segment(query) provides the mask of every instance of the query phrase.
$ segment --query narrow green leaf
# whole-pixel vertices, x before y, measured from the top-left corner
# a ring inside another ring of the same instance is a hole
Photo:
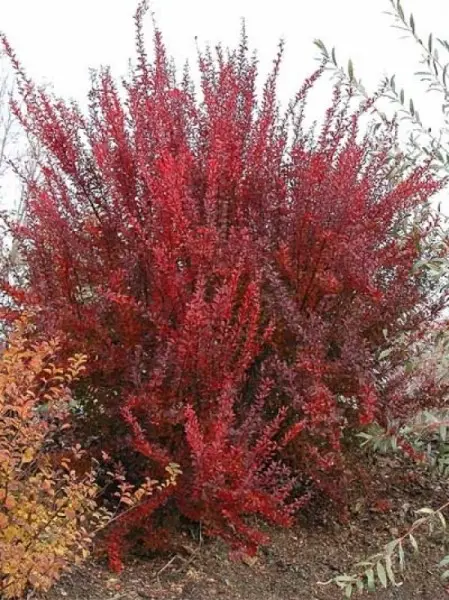
[[[391,556],[394,550],[397,546],[399,544],[399,540],[396,539],[391,541],[386,545],[386,553]]]
[[[438,43],[442,46],[448,51],[449,51],[449,43],[447,41],[440,38],[437,38]]]
[[[405,558],[404,551],[401,541],[398,545],[398,550],[399,562],[400,570],[403,571],[405,567]]]
[[[335,66],[337,66],[337,62],[336,55],[335,47],[333,47],[331,53],[332,60]]]
[[[348,64],[348,72],[350,80],[351,81],[353,81],[354,77],[354,71],[353,64],[351,59],[349,59]]]
[[[415,23],[414,19],[413,14],[410,14],[410,22],[409,20],[411,31],[412,29],[413,34],[415,34]]]
[[[412,533],[410,533],[409,536],[409,540],[412,547],[415,553],[415,554],[419,553],[418,543]]]
[[[373,568],[369,568],[365,573],[367,580],[367,584],[368,590],[373,591],[375,590],[375,581],[374,572]]]
[[[356,567],[363,567],[367,566],[369,567],[373,566],[373,562],[371,561],[361,561],[355,564]]]
[[[379,561],[376,566],[376,569],[378,577],[381,583],[384,588],[387,588],[387,576],[385,568],[382,563],[382,562]]]
[[[345,575],[340,575],[336,577],[335,577],[334,581],[339,585],[343,584],[347,585],[346,584],[353,581],[353,576]]]
[[[401,88],[400,95],[400,101],[403,106],[405,99],[405,97],[404,90],[402,89]]]
[[[392,566],[392,562],[391,555],[387,555],[385,558],[385,562],[386,572],[391,583],[396,586],[396,582]]]
[[[415,514],[423,514],[432,515],[434,514],[434,510],[430,508],[426,507],[414,511],[417,513]],[[421,519],[420,522],[422,522]]]
[[[440,567],[444,567],[448,565],[449,565],[449,555],[447,555],[439,562],[438,566]]]
[[[391,348],[387,348],[381,352],[380,352],[379,356],[379,360],[381,360],[385,358],[391,354],[393,350],[393,348],[389,347]]]
[[[433,38],[432,33],[429,34],[428,43],[428,49],[430,53],[432,53],[433,43]]]
[[[352,584],[348,584],[345,589],[344,593],[344,597],[347,598],[351,598],[353,590],[353,588]]]
[[[313,43],[319,48],[323,50],[325,50],[325,46],[321,39],[314,39]]]
[[[363,439],[370,440],[371,440],[373,436],[372,435],[365,432],[361,432],[355,435],[357,436],[355,437],[359,437]]]
[[[329,54],[327,49],[323,41],[319,39],[315,39],[313,43],[320,49],[324,57],[327,59],[329,58]]]

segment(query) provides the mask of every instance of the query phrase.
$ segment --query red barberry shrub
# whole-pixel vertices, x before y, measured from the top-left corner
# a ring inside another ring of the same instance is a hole
[[[204,523],[209,533],[224,537],[237,549],[253,550],[264,537],[248,526],[247,516],[257,514],[277,523],[288,524],[294,506],[287,501],[298,476],[335,496],[343,488],[334,477],[342,472],[345,438],[360,425],[414,408],[420,395],[405,399],[385,383],[386,368],[379,358],[386,329],[390,337],[422,331],[437,315],[443,304],[414,266],[426,249],[433,223],[417,223],[414,216],[440,186],[423,165],[398,176],[402,159],[392,153],[397,132],[394,123],[381,127],[375,135],[362,135],[360,120],[370,111],[371,101],[355,109],[337,90],[318,136],[306,130],[303,119],[309,93],[322,69],[306,81],[284,115],[278,107],[276,85],[282,54],[282,47],[259,100],[256,91],[257,60],[250,57],[244,33],[236,51],[204,52],[198,57],[202,88],[196,93],[188,72],[179,82],[158,30],[154,37],[154,60],[148,60],[142,36],[143,5],[137,14],[137,65],[121,89],[106,68],[93,77],[88,113],[40,90],[26,77],[5,38],[2,43],[16,68],[25,110],[15,110],[25,129],[43,146],[39,177],[28,182],[27,221],[13,230],[27,268],[27,289],[4,288],[11,298],[35,311],[37,328],[64,338],[66,352],[80,351],[89,355],[87,383],[94,387],[98,404],[90,403],[81,386],[78,392],[88,430],[106,450],[124,459],[130,478],[157,474],[174,461],[182,470],[176,485],[123,519],[110,545],[116,563],[125,539],[131,540],[134,528],[154,531],[158,524],[155,513],[168,498],[187,517]],[[404,358],[398,353],[389,357],[389,367]]]
[[[131,432],[133,448],[149,459],[150,463],[161,468],[171,461],[181,465],[182,473],[177,486],[167,491],[185,516],[203,524],[205,533],[218,535],[227,540],[236,551],[253,552],[267,537],[245,523],[244,516],[257,514],[274,523],[288,525],[298,502],[288,502],[295,480],[291,471],[279,461],[279,450],[298,433],[296,425],[284,426],[287,408],[283,407],[271,418],[265,414],[265,406],[274,384],[262,379],[256,382],[253,401],[249,404],[243,395],[249,369],[260,356],[271,334],[270,326],[260,333],[260,302],[258,281],[247,276],[248,282],[244,282],[244,271],[237,267],[219,287],[207,294],[204,279],[198,281],[196,290],[178,327],[171,332],[172,339],[154,368],[153,377],[125,400],[121,413]],[[135,528],[135,521],[129,520],[129,529]]]
[[[403,411],[413,411],[428,400],[428,393],[419,398],[425,386],[424,381],[413,397],[400,394],[388,375],[406,359],[403,354],[390,355],[388,362],[379,360],[379,354],[386,344],[385,333],[391,340],[400,335],[420,336],[441,311],[446,299],[430,292],[425,282],[413,269],[426,247],[426,236],[435,224],[418,219],[410,225],[409,214],[426,204],[429,196],[439,187],[422,165],[399,181],[392,181],[391,174],[395,167],[390,151],[395,135],[394,125],[375,140],[359,133],[359,121],[363,109],[351,114],[346,105],[340,106],[340,90],[336,89],[335,103],[327,113],[321,135],[316,139],[294,144],[289,153],[290,190],[282,198],[282,212],[276,222],[283,224],[272,238],[272,248],[266,259],[267,304],[276,324],[274,369],[291,404],[303,416],[308,444],[298,437],[294,453],[302,456],[302,463],[313,478],[329,491],[341,492],[332,479],[342,458],[342,437],[355,426],[394,417]],[[403,370],[399,369],[401,383],[408,381]]]

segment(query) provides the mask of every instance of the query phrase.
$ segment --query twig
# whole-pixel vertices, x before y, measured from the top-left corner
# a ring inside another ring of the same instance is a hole
[[[162,573],[170,567],[177,558],[183,558],[176,554],[156,573],[156,574],[155,578],[158,579]]]

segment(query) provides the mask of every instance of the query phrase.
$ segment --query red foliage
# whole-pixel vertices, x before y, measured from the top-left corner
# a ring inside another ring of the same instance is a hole
[[[292,506],[287,503],[296,474],[333,494],[342,490],[330,478],[343,459],[342,438],[353,427],[403,411],[403,400],[384,386],[377,356],[385,327],[391,336],[416,330],[434,318],[441,305],[412,270],[431,228],[397,234],[406,215],[426,203],[439,186],[422,166],[398,180],[390,179],[395,126],[382,128],[376,135],[360,135],[359,120],[372,104],[367,103],[354,113],[337,90],[318,137],[304,129],[303,118],[308,93],[322,70],[306,81],[284,116],[278,110],[276,87],[282,48],[258,102],[255,90],[257,62],[249,57],[245,35],[236,51],[200,54],[201,94],[197,97],[188,74],[178,83],[158,30],[154,40],[155,57],[151,65],[144,52],[141,9],[137,16],[137,65],[121,91],[106,68],[93,78],[89,114],[36,88],[24,75],[5,39],[3,43],[18,72],[25,109],[16,111],[24,126],[45,148],[39,179],[29,182],[27,222],[15,231],[28,266],[29,289],[21,299],[32,306],[43,331],[65,335],[66,352],[81,351],[90,355],[89,377],[101,403],[101,417],[94,410],[89,424],[108,450],[136,452],[147,459],[149,472],[176,461],[184,473],[170,493],[178,509],[189,518],[204,522],[209,532],[223,537],[236,547],[252,551],[264,538],[246,524],[245,516],[255,514],[284,525],[289,523]],[[114,553],[130,530],[149,518],[159,501],[153,499],[140,513],[130,512],[118,533]],[[283,455],[293,472],[279,461]]]

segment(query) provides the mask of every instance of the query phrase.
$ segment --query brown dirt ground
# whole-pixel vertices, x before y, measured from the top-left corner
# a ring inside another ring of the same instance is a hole
[[[272,545],[261,551],[254,561],[240,562],[230,561],[225,547],[219,542],[198,542],[193,534],[184,533],[183,551],[145,560],[135,558],[129,562],[123,574],[119,576],[112,575],[102,563],[93,563],[67,576],[46,596],[46,600],[208,600],[216,598],[226,600],[338,600],[343,596],[336,587],[317,584],[349,569],[358,561],[381,549],[383,544],[404,532],[415,517],[414,510],[428,505],[436,508],[448,498],[449,483],[442,484],[423,471],[410,468],[386,458],[380,458],[372,468],[371,484],[362,497],[360,490],[351,494],[352,517],[349,524],[344,525],[322,516],[326,512],[303,514],[295,527],[289,531],[271,531]],[[407,568],[398,587],[379,591],[365,595],[374,600],[444,600],[449,594],[439,577],[438,562],[449,550],[441,536],[430,539],[418,536],[420,548],[419,556],[407,558]],[[391,506],[389,511],[379,510],[383,498],[390,498]]]

